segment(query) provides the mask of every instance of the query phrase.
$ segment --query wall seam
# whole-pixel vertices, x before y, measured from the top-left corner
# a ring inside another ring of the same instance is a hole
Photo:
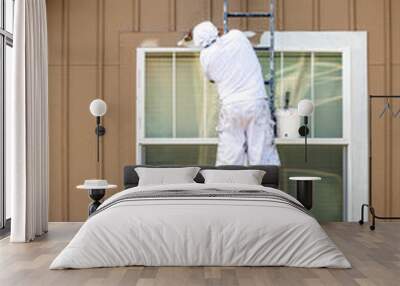
[[[207,11],[206,14],[207,14],[206,17],[209,21],[213,22],[212,19],[212,0],[208,0],[206,6]],[[216,24],[215,22],[214,24]]]
[[[63,175],[61,181],[61,196],[62,200],[61,205],[61,221],[69,221],[70,214],[69,209],[70,204],[69,199],[70,186],[69,181],[69,110],[69,5],[69,1],[63,0],[62,5],[62,49],[61,53],[63,66],[62,71],[62,85],[61,89],[62,99],[62,104],[63,108],[61,110],[62,123],[61,142],[62,157],[61,167]]]
[[[134,9],[133,14],[133,22],[134,32],[139,32],[141,28],[140,27],[140,0],[134,0],[134,6],[133,4]]]
[[[176,0],[169,0],[169,29],[167,29],[171,32],[173,32],[177,30],[176,10],[177,8],[176,4]]]
[[[384,21],[384,37],[385,69],[384,73],[385,81],[385,95],[392,95],[392,84],[391,76],[392,78],[391,61],[392,56],[391,45],[391,4],[390,0],[384,0],[383,4],[384,6],[384,13],[383,17]],[[385,203],[385,211],[386,215],[392,215],[392,208],[393,176],[392,172],[393,168],[393,162],[391,154],[393,149],[393,136],[392,132],[393,124],[393,117],[385,117],[388,118],[388,125],[385,129],[389,136],[384,136],[388,139],[386,151],[387,165],[389,172],[386,172],[388,176],[387,182],[390,182],[388,188],[385,193],[386,194]],[[393,102],[391,102],[391,103],[393,107]]]
[[[355,1],[357,0],[350,0],[348,6],[349,4],[349,29],[352,30],[356,30],[356,5]]]
[[[313,7],[312,11],[313,15],[313,22],[312,24],[313,28],[311,28],[315,31],[319,31],[320,29],[320,4],[319,0],[313,0]]]
[[[241,11],[249,12],[249,0],[242,0],[241,3]],[[247,18],[242,18],[241,27],[244,30],[248,30],[249,28],[249,19]]]
[[[105,25],[105,5],[104,0],[98,0],[97,15],[97,67],[97,81],[96,88],[97,92],[96,97],[104,100],[104,55],[105,43],[104,39]],[[100,157],[99,162],[96,169],[98,178],[104,178],[104,153],[105,137],[102,137],[100,141],[99,147]],[[102,119],[104,126],[106,121],[106,120],[104,116]]]
[[[285,8],[284,0],[280,0],[280,1],[278,0],[280,4],[279,7],[279,11],[280,19],[279,24],[280,22],[280,27],[279,29],[283,31],[284,29],[285,31],[285,19],[284,6]]]

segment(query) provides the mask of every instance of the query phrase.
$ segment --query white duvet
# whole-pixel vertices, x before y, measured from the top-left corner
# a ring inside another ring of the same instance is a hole
[[[112,196],[99,207],[104,209],[88,219],[68,245],[51,264],[50,269],[106,267],[135,265],[158,266],[277,266],[350,268],[350,264],[313,217],[288,204],[254,198],[238,198],[232,197],[220,198],[206,197],[158,198],[122,201],[114,204],[112,202],[133,192],[180,190],[203,191],[210,188],[229,191],[250,190],[259,190],[283,196],[292,201],[298,202],[290,196],[278,190],[260,186],[221,184],[182,184],[176,185],[138,187],[129,189]]]

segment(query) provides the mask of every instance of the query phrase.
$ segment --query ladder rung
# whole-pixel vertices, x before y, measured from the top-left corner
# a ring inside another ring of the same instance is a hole
[[[227,12],[227,17],[237,18],[240,17],[271,17],[272,15],[271,13],[259,12],[229,12],[228,14]]]
[[[270,47],[264,46],[256,46],[255,45],[254,50],[259,51],[269,51],[270,49]]]

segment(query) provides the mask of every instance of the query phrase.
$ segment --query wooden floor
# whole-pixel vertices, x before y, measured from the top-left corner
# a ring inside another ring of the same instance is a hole
[[[138,285],[143,286],[164,285],[168,286],[191,285],[223,285],[230,286],[241,285],[245,286],[278,285],[380,285],[388,286],[393,285],[400,285],[400,223],[391,222],[389,223],[379,223],[375,232],[370,232],[367,225],[362,226],[352,223],[331,223],[323,226],[330,236],[344,253],[352,264],[353,268],[348,270],[330,269],[310,269],[279,267],[135,267],[92,269],[86,270],[48,270],[48,266],[54,258],[74,235],[81,225],[80,223],[50,223],[49,234],[34,242],[26,244],[10,244],[7,237],[0,241],[0,286],[35,285],[66,285],[70,286],[79,285]]]

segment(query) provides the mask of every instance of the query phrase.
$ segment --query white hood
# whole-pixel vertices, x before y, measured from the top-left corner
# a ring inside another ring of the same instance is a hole
[[[218,38],[218,29],[210,22],[208,20],[197,25],[193,30],[193,36],[194,44],[199,47],[203,47],[202,48],[206,47]]]

